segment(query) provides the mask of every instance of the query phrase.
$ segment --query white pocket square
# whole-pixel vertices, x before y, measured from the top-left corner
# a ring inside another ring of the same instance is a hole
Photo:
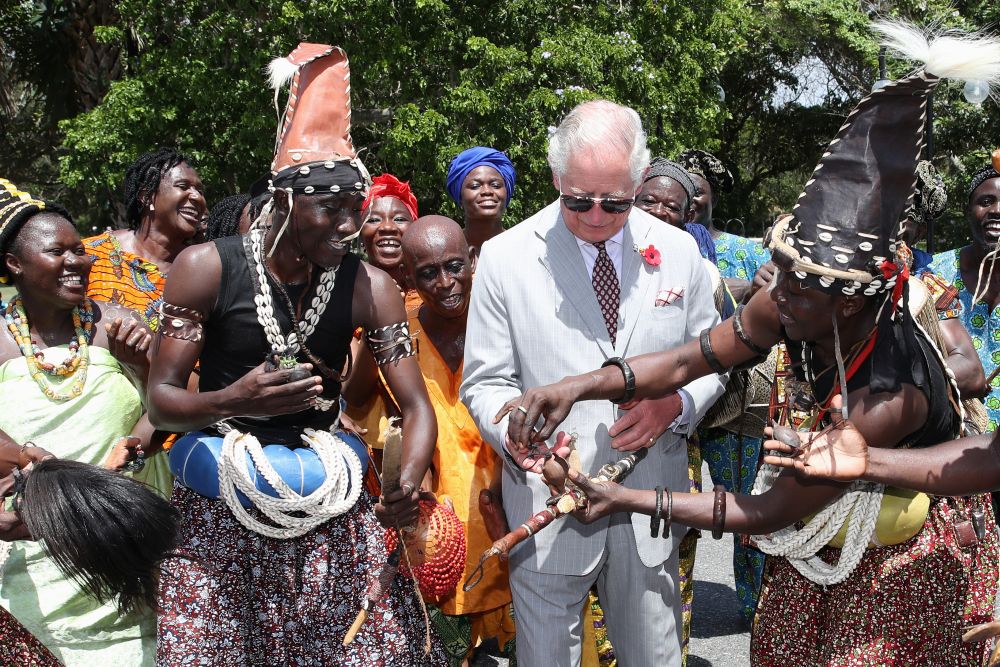
[[[685,290],[683,286],[678,286],[659,291],[656,296],[655,305],[657,307],[661,307],[673,303],[682,297]]]

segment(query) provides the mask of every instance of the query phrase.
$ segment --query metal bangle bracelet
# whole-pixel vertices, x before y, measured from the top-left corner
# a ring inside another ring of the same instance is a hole
[[[633,398],[636,390],[636,379],[634,373],[628,363],[620,357],[611,357],[602,364],[601,368],[613,365],[617,366],[623,375],[625,388],[623,395],[617,399],[611,399],[612,403],[619,404],[628,402]]]
[[[724,532],[726,513],[726,488],[722,485],[716,485],[714,488],[714,499],[712,529],[712,537],[717,540],[722,538]]]
[[[659,533],[663,503],[663,487],[656,486],[655,489],[655,509],[654,513],[651,517],[650,528],[651,537],[657,537]]]
[[[672,523],[672,510],[673,492],[668,488],[663,489],[667,495],[666,512],[664,519],[664,524],[662,536],[665,539],[669,537]]]
[[[723,374],[729,371],[724,367],[718,358],[715,354],[710,341],[710,334],[711,328],[706,328],[701,333],[699,337],[699,342],[702,354],[711,369],[718,374]]]
[[[742,321],[742,313],[745,307],[742,303],[736,309],[732,318],[734,330],[740,341],[759,356],[766,357],[770,354],[770,349],[764,348],[752,341],[745,331]]]

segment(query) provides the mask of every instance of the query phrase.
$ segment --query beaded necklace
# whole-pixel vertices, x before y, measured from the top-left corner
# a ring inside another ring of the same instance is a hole
[[[25,358],[29,374],[46,396],[53,401],[64,401],[80,396],[87,377],[87,368],[89,364],[89,344],[92,338],[93,322],[93,311],[90,299],[85,299],[82,309],[77,307],[72,310],[72,317],[75,333],[69,344],[70,355],[63,361],[58,366],[44,361],[44,354],[32,340],[28,321],[21,297],[17,296],[7,306],[4,312],[7,327]],[[67,391],[58,391],[46,376],[65,378],[75,376]]]

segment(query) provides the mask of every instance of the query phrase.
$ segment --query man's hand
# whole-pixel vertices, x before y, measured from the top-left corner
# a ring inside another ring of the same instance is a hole
[[[581,388],[576,378],[564,378],[560,382],[540,387],[529,389],[521,396],[506,402],[495,417],[493,423],[497,424],[509,413],[507,438],[509,443],[514,443],[518,449],[525,450],[535,443],[544,443],[567,416],[580,395]],[[540,417],[545,419],[542,427],[536,431],[534,427]],[[513,456],[515,449],[508,446],[508,450]]]
[[[229,402],[233,415],[267,417],[298,412],[311,408],[315,405],[315,400],[322,392],[322,377],[311,374],[312,364],[299,364],[293,368],[269,370],[266,361],[253,369],[223,390],[232,397]]]
[[[545,463],[551,453],[564,459],[569,456],[571,436],[563,432],[557,434],[555,444],[550,447],[544,442],[532,443],[531,447],[520,447],[507,436],[506,443],[507,450],[518,466],[527,471],[541,474]]]
[[[612,481],[592,481],[585,475],[570,469],[568,473],[569,478],[584,494],[586,498],[586,505],[581,509],[574,510],[573,514],[581,523],[588,524],[612,513],[627,510],[626,496],[630,490]]]
[[[849,482],[861,478],[867,470],[868,458],[868,447],[864,438],[851,422],[843,420],[840,410],[841,406],[841,396],[835,396],[830,411],[833,428],[825,433],[812,438],[811,442],[806,442],[807,434],[800,438],[803,442],[802,448],[796,451],[778,440],[768,440],[763,444],[766,450],[783,454],[767,454],[764,459],[766,463],[784,468],[793,468],[806,476],[828,478],[836,481]],[[771,429],[767,428],[764,433],[771,436]]]
[[[610,427],[609,432],[612,437],[611,446],[618,451],[629,452],[652,446],[657,440],[681,414],[683,407],[682,399],[675,391],[662,398],[634,400],[620,407],[627,411]]]

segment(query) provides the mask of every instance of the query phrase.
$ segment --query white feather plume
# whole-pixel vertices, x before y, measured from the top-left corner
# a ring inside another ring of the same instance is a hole
[[[968,34],[955,31],[949,31],[930,34],[909,23],[893,20],[881,20],[873,24],[874,30],[882,35],[884,45],[901,57],[922,63],[926,72],[939,78],[986,81],[993,87],[1000,86],[1000,40],[995,36],[979,33]]]
[[[300,67],[284,57],[280,57],[272,60],[267,67],[270,86],[275,91],[279,90],[291,81],[291,80]]]

